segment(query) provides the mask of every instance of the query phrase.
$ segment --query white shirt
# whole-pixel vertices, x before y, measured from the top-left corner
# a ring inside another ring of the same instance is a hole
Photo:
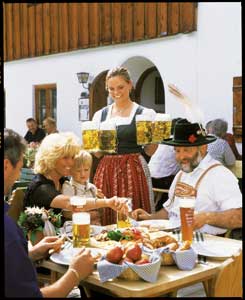
[[[242,195],[239,188],[237,179],[230,170],[223,166],[218,166],[208,171],[202,179],[198,188],[197,193],[195,209],[196,212],[220,212],[235,208],[242,208]],[[197,167],[190,173],[182,173],[181,181],[194,187],[201,174],[210,166],[219,162],[215,160],[208,154],[207,154]],[[175,177],[169,191],[169,199],[164,203],[163,207],[168,211],[170,222],[176,226],[180,226],[179,205],[179,198],[175,197],[173,203],[168,207],[174,194],[175,187],[179,172]],[[205,224],[199,231],[215,235],[225,233],[227,230],[223,228],[216,227],[211,225]]]
[[[73,178],[72,177],[70,181],[65,181],[63,185],[62,186],[62,194],[70,196],[74,196],[74,195],[78,196],[95,197],[97,189],[95,185],[91,183],[87,182],[84,186],[84,184],[81,184],[73,180]]]
[[[112,118],[111,116],[112,108],[113,103],[109,105],[109,109],[106,118],[106,120],[115,120],[116,125],[127,125],[131,123],[139,104],[133,102],[133,106],[129,117],[119,117],[117,116]],[[152,109],[147,108],[143,107],[143,109],[142,114],[149,115],[151,116],[152,120],[155,118],[156,114],[156,112]],[[103,108],[95,113],[92,120],[95,121],[100,122]]]
[[[165,145],[159,144],[157,149],[155,152],[152,156],[148,164],[150,170],[151,176],[151,177],[155,178],[159,178],[166,177],[171,175],[175,175],[179,170],[179,166],[176,160],[174,147],[167,145]]]

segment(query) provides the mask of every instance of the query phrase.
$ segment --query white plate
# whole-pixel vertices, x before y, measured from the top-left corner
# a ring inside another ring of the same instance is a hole
[[[114,224],[112,225],[102,226],[94,225],[90,225],[90,229],[91,233],[90,235],[92,236],[96,235],[100,233],[104,230],[112,230],[116,228],[116,225]],[[62,234],[64,231],[65,233],[68,237],[72,238],[72,221],[66,221],[65,224],[61,230]]]
[[[240,245],[231,245],[224,241],[208,240],[200,242],[193,242],[192,247],[197,253],[198,254],[203,255],[209,257],[224,259],[230,257],[234,254],[240,249]]]
[[[177,228],[179,227],[174,226],[169,220],[159,219],[154,219],[150,220],[138,221],[139,226],[150,226],[152,228],[156,228],[160,230],[164,230],[169,231]]]
[[[64,265],[70,265],[70,263],[72,259],[81,249],[79,248],[73,248],[72,246],[69,248],[65,248],[58,253],[53,253],[50,257],[51,260],[56,263]],[[91,254],[94,258],[95,257],[100,254],[103,255],[106,253],[106,250],[101,249],[89,248],[85,248],[91,250]]]

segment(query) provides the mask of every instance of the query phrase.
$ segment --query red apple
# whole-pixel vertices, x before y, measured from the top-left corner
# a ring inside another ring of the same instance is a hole
[[[106,255],[106,259],[110,262],[113,263],[119,263],[123,256],[123,254],[124,254],[122,249],[118,246],[115,247],[109,250],[108,251]]]
[[[140,265],[148,263],[150,263],[149,259],[144,258],[140,258],[142,259],[136,261],[135,263],[136,265]]]
[[[127,247],[125,252],[126,256],[127,257],[131,259],[132,261],[136,261],[140,259],[141,257],[142,251],[138,244],[136,243],[133,245],[129,245],[131,246]]]

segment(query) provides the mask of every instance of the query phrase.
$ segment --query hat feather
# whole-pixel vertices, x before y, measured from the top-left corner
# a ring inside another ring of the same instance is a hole
[[[173,84],[168,84],[169,92],[176,96],[176,97],[180,103],[182,103],[184,106],[187,120],[192,123],[197,123],[202,124],[204,120],[204,116],[203,113],[197,105],[196,103],[191,102],[191,100]]]

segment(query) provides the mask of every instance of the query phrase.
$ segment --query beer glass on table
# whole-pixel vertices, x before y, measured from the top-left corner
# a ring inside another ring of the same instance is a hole
[[[139,145],[143,145],[150,144],[152,141],[152,118],[150,115],[146,115],[140,114],[142,115],[136,115],[136,126],[137,144]]]
[[[117,228],[122,228],[131,227],[131,223],[129,217],[129,215],[125,214],[122,212],[117,212]],[[128,198],[130,197],[126,198],[125,198],[127,202],[126,203],[128,207],[128,210],[129,212],[132,211],[132,198]]]
[[[101,151],[104,151],[110,153],[115,153],[116,151],[116,141],[117,139],[116,126],[114,122],[106,121],[105,121],[100,124],[99,135],[99,146]]]
[[[89,241],[90,237],[90,214],[87,212],[79,212],[77,213],[73,213],[72,218],[72,229],[73,243],[73,247],[76,248],[80,248],[87,245]]]
[[[89,151],[93,152],[94,151],[98,151],[99,149],[99,125],[97,122],[93,121],[86,121],[82,123],[82,133],[83,149]]]
[[[188,241],[192,242],[193,238],[193,220],[194,216],[195,198],[193,197],[182,197],[179,202],[180,212],[182,241]]]
[[[168,114],[157,113],[155,118],[152,124],[152,142],[155,143],[159,143],[165,139],[166,139],[170,138],[171,130],[171,125],[172,123],[170,115]]]

